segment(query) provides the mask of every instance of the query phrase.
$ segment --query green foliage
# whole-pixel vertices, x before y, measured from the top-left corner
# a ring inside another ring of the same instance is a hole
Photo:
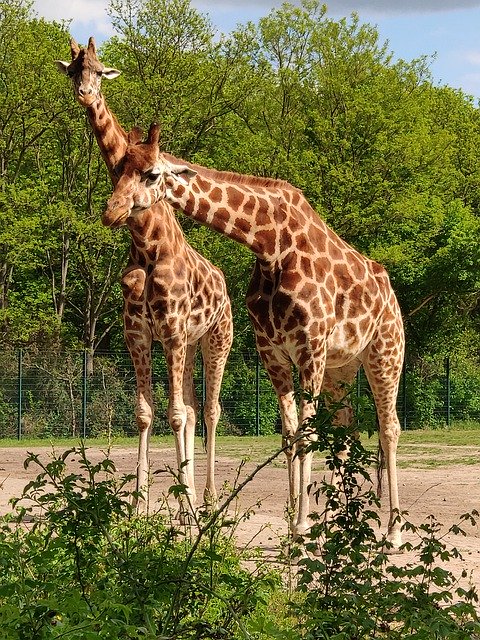
[[[478,405],[472,391],[478,380],[480,237],[479,159],[480,125],[479,110],[460,91],[432,84],[428,58],[396,62],[374,25],[362,24],[357,15],[334,20],[318,0],[278,6],[254,24],[239,25],[232,33],[217,37],[207,15],[194,8],[188,0],[113,0],[108,8],[116,34],[101,45],[100,59],[122,71],[121,77],[102,86],[109,105],[124,128],[161,121],[163,147],[198,162],[221,169],[285,178],[304,191],[308,200],[342,237],[387,267],[404,313],[409,364],[421,373],[432,361],[454,356],[469,343],[468,356],[461,355],[468,376],[452,381],[452,395],[466,404],[467,416],[475,416]],[[29,2],[0,0],[0,71],[4,96],[0,107],[0,346],[81,346],[92,352],[102,347],[123,348],[120,279],[129,243],[129,232],[111,232],[100,225],[100,214],[112,186],[83,109],[75,102],[69,82],[56,71],[54,59],[69,59],[69,25],[37,19]],[[244,302],[253,260],[251,251],[183,219],[187,239],[225,272],[235,317],[235,351],[252,349],[254,341]],[[438,420],[437,380],[415,372],[408,391],[420,410],[419,424],[432,424]],[[227,430],[239,414],[251,421],[252,407],[240,401],[224,425]],[[270,391],[264,390],[266,419],[261,431],[275,428]],[[243,388],[254,379],[253,362],[247,371],[240,370]],[[123,409],[116,409],[126,430],[132,427]],[[123,400],[120,382],[111,395]],[[226,376],[231,401],[235,382]],[[106,421],[100,415],[96,429],[105,430]],[[99,394],[93,412],[100,414]]]
[[[138,495],[128,489],[132,476],[118,477],[108,452],[97,462],[92,462],[84,445],[53,454],[47,462],[30,452],[24,466],[34,465],[39,472],[13,503],[14,511],[0,520],[0,637],[13,640],[76,638],[211,640],[267,640],[274,637],[284,640],[399,640],[403,638],[474,640],[480,637],[477,589],[463,577],[463,587],[445,565],[460,553],[447,542],[447,536],[462,535],[464,523],[475,527],[478,512],[460,515],[460,523],[443,532],[440,524],[430,515],[422,525],[414,526],[401,513],[404,535],[413,540],[402,547],[418,559],[406,562],[388,555],[389,543],[377,538],[379,501],[373,489],[368,470],[376,461],[351,428],[333,425],[333,412],[344,407],[344,400],[326,407],[322,398],[314,398],[317,410],[307,429],[317,431],[318,439],[307,446],[326,453],[328,468],[337,474],[338,483],[323,482],[312,489],[323,511],[311,515],[315,521],[301,548],[290,545],[285,562],[295,585],[291,591],[275,572],[258,562],[254,570],[247,569],[234,545],[235,523],[225,515],[231,503],[256,474],[283,452],[275,451],[227,495],[217,511],[193,514],[190,528],[177,526],[166,508],[148,515],[138,515],[131,501]],[[357,408],[356,422],[371,434],[371,407],[362,401]],[[183,495],[184,487],[174,483],[171,496]],[[339,455],[347,445],[351,451],[347,461],[342,461]]]
[[[220,433],[241,433],[245,435],[257,435],[257,420],[258,422],[258,435],[268,435],[279,431],[278,426],[279,419],[278,402],[272,386],[259,362],[257,353],[252,351],[248,353],[235,353],[230,356],[230,366],[227,366],[222,386],[222,399],[223,413],[220,424]]]
[[[478,594],[475,586],[459,587],[458,578],[445,567],[449,560],[460,556],[460,552],[445,541],[448,534],[463,534],[462,523],[476,524],[478,512],[459,516],[460,523],[442,532],[442,525],[432,516],[428,516],[425,523],[417,526],[405,520],[407,513],[397,514],[404,532],[417,541],[404,543],[399,551],[415,552],[416,561],[398,563],[392,560],[390,542],[377,538],[379,500],[373,489],[368,470],[375,462],[375,455],[364,448],[352,427],[332,426],[332,414],[344,406],[344,401],[329,406],[328,410],[320,403],[317,413],[308,426],[318,434],[318,441],[312,443],[309,448],[326,453],[328,466],[337,481],[323,481],[315,491],[316,498],[324,501],[324,511],[314,514],[315,523],[306,537],[306,549],[310,553],[299,560],[299,588],[305,598],[291,604],[299,619],[299,637],[311,640],[319,638],[341,640],[420,638],[471,640],[480,637],[480,621],[477,610]],[[350,451],[345,462],[340,455],[346,446]]]
[[[35,465],[40,469],[37,477],[26,486],[20,499],[15,500],[16,516],[3,519],[0,531],[0,631],[2,638],[33,640],[44,638],[170,638],[248,638],[244,625],[262,615],[270,594],[277,586],[275,575],[261,570],[254,576],[241,566],[241,558],[222,531],[223,523],[219,515],[199,523],[199,532],[188,535],[159,513],[138,517],[132,504],[133,493],[127,489],[131,477],[116,479],[114,466],[108,455],[96,463],[90,462],[84,447],[67,450],[44,463],[36,454],[29,454],[24,466]],[[27,528],[22,524],[28,516],[34,522]],[[78,471],[70,468],[75,461]]]

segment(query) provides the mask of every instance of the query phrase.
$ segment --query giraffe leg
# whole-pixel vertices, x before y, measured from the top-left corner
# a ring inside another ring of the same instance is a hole
[[[300,490],[300,466],[297,454],[298,445],[294,441],[298,434],[298,416],[297,405],[295,399],[293,390],[278,396],[282,426],[282,448],[289,447],[285,449],[285,453],[287,460],[287,467],[289,487],[289,501],[291,510],[295,520],[298,509]]]
[[[139,432],[139,440],[137,462],[137,469],[136,490],[143,498],[139,497],[134,501],[139,508],[148,499],[149,477],[149,443],[153,419],[153,405],[151,375],[151,342],[141,342],[136,338],[133,345],[127,340],[135,369],[136,381],[136,404],[135,413],[137,425]]]
[[[197,343],[187,346],[184,371],[183,376],[183,399],[186,412],[184,466],[186,484],[190,489],[192,496],[196,496],[194,470],[194,457],[195,433],[198,411],[198,402],[195,391],[193,376]]]
[[[291,364],[289,360],[280,358],[270,349],[257,343],[257,349],[277,395],[282,426],[282,448],[284,448],[287,461],[289,492],[289,505],[292,515],[292,526],[296,534],[295,526],[298,508],[300,491],[300,465],[297,450],[296,438],[298,434],[298,416],[291,370]]]
[[[136,379],[136,395],[135,414],[139,435],[136,488],[137,492],[143,496],[135,499],[134,504],[139,508],[145,506],[145,500],[148,496],[148,486],[149,462],[148,458],[149,444],[154,412],[153,407],[151,371],[151,358],[152,336],[150,327],[146,320],[144,297],[146,275],[144,269],[129,264],[122,277],[122,291],[124,299],[124,337],[134,366]]]
[[[299,498],[297,518],[294,528],[294,533],[297,537],[304,535],[309,528],[308,518],[310,511],[310,501],[309,496],[313,451],[308,451],[308,444],[317,440],[318,436],[313,428],[309,426],[309,421],[315,413],[315,404],[304,396],[301,401],[300,410],[301,437],[298,441],[297,448],[299,463]],[[312,350],[309,358],[299,369],[300,387],[314,398],[318,396],[320,392],[324,375],[325,365],[325,344],[319,344],[316,350]]]
[[[195,488],[189,485],[188,474],[187,449],[186,440],[187,408],[184,402],[184,395],[183,386],[187,347],[185,333],[180,333],[170,340],[163,339],[163,345],[168,365],[169,385],[169,399],[167,415],[170,426],[174,434],[176,453],[178,475],[180,483],[186,487],[185,494],[179,496],[180,517],[183,521],[185,515],[196,503]]]
[[[293,532],[296,537],[302,536],[309,530],[308,517],[310,512],[309,501],[309,492],[311,477],[311,471],[313,455],[313,451],[307,451],[307,445],[312,442],[317,440],[317,434],[307,426],[309,420],[315,412],[314,404],[302,398],[300,405],[300,423],[302,426],[301,436],[297,443],[297,453],[299,464],[299,492],[297,516],[293,528]],[[319,393],[315,390],[311,392],[314,396]]]
[[[396,402],[403,361],[403,335],[387,334],[387,337],[372,343],[369,348],[364,363],[365,372],[374,397],[379,425],[379,434],[380,444],[385,457],[389,494],[390,511],[387,534],[387,539],[392,545],[395,550],[401,546],[402,542],[396,458],[398,442],[400,433],[400,424],[396,409]]]
[[[299,499],[297,520],[294,527],[294,531],[297,536],[304,535],[309,528],[308,518],[310,511],[309,488],[310,490],[313,451],[307,451],[307,446],[318,439],[318,434],[307,425],[315,413],[315,404],[304,397],[301,402],[300,411],[303,437],[298,441],[298,454],[300,470],[300,478]],[[341,400],[345,393],[340,383],[351,384],[360,365],[359,361],[335,370],[324,370],[325,359],[321,357],[313,358],[311,361],[300,370],[300,383],[303,389],[311,393],[314,398],[319,395],[320,391],[328,391],[332,398],[332,402]],[[351,406],[347,405],[336,412],[334,419],[335,424],[351,424],[353,416]],[[338,485],[339,479],[335,471],[332,475],[332,483]],[[345,448],[340,457],[345,459],[349,451]]]
[[[202,353],[205,371],[206,396],[204,410],[204,418],[206,429],[207,468],[206,483],[204,493],[204,503],[209,507],[215,508],[217,503],[217,495],[215,483],[215,453],[216,431],[221,412],[219,399],[223,375],[233,338],[233,331],[229,309],[224,318],[213,327],[201,340]]]
[[[353,411],[350,399],[345,397],[346,391],[345,386],[351,385],[361,364],[360,360],[355,360],[353,363],[336,369],[326,369],[324,375],[322,386],[322,392],[326,392],[331,399],[329,402],[334,403],[342,403],[342,408],[338,409],[333,417],[333,424],[339,426],[350,427],[353,423]],[[340,469],[333,469],[330,482],[334,486],[340,490],[341,475]],[[345,462],[349,454],[349,449],[346,445],[345,448],[337,454],[342,463]],[[325,513],[325,520],[329,521],[334,514],[330,511]]]

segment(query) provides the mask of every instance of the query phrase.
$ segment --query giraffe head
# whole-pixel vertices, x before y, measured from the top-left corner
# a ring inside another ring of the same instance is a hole
[[[90,36],[87,47],[80,47],[73,38],[70,41],[71,54],[72,60],[70,63],[57,60],[56,63],[59,70],[71,78],[77,99],[82,105],[87,107],[91,105],[99,98],[102,78],[112,79],[120,76],[120,71],[104,66],[97,57],[96,47],[93,37]]]
[[[188,184],[188,179],[196,175],[196,171],[187,165],[173,162],[167,159],[159,150],[159,128],[158,124],[151,124],[146,142],[140,142],[141,132],[138,128],[134,128],[128,135],[128,144],[126,152],[121,162],[119,178],[102,218],[103,224],[110,227],[116,227],[124,225],[129,217],[145,209],[149,208],[161,200],[168,199],[170,190],[180,184],[184,185]]]

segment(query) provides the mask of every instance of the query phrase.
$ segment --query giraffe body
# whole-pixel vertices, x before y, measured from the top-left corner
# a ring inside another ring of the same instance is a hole
[[[148,484],[148,450],[153,418],[151,351],[153,341],[161,341],[166,358],[169,383],[168,419],[174,433],[178,472],[181,482],[187,486],[188,500],[194,506],[196,499],[194,476],[194,436],[198,405],[193,382],[194,358],[199,343],[203,357],[206,392],[204,415],[207,434],[207,475],[204,499],[213,504],[216,499],[214,472],[215,432],[220,415],[219,395],[224,369],[233,338],[232,312],[223,273],[197,252],[187,243],[171,206],[163,200],[146,209],[133,218],[117,223],[104,217],[102,222],[109,227],[128,226],[132,239],[127,266],[122,276],[124,336],[134,365],[136,377],[136,420],[139,431],[137,474],[137,489],[145,494]],[[72,62],[57,62],[59,69],[71,78],[77,100],[84,106],[113,183],[117,184],[120,166],[128,146],[139,139],[138,129],[128,135],[108,108],[100,89],[102,77],[115,78],[120,72],[105,67],[98,59],[92,37],[87,48],[80,48],[72,39],[71,44]]]
[[[146,144],[127,148],[122,174],[104,213],[107,218],[123,220],[134,218],[152,203],[166,201],[195,219],[249,247],[257,255],[254,271],[247,294],[247,306],[255,331],[257,347],[277,394],[281,414],[284,446],[292,441],[297,433],[298,421],[291,368],[293,364],[298,370],[301,387],[315,397],[323,389],[331,392],[335,400],[343,394],[340,383],[352,383],[358,369],[363,365],[375,400],[380,430],[380,442],[385,455],[389,483],[390,511],[388,538],[396,548],[401,544],[400,524],[397,517],[399,506],[396,471],[396,451],[400,428],[396,410],[396,401],[404,354],[404,337],[401,313],[387,274],[383,267],[363,256],[334,233],[313,210],[300,191],[283,181],[220,172],[190,164],[158,151],[158,126],[152,124]],[[308,490],[311,471],[311,453],[305,452],[305,441],[300,441],[295,456],[293,447],[287,451],[291,503],[295,510],[294,532],[301,535],[306,531],[309,508]],[[300,425],[314,413],[313,403],[303,399],[300,406]]]

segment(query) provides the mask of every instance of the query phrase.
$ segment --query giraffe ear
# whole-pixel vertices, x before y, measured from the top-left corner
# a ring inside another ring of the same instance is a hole
[[[64,61],[56,60],[55,63],[58,69],[62,74],[67,75],[68,75],[68,68],[70,64],[70,63]]]
[[[121,74],[121,71],[108,67],[104,67],[103,71],[102,72],[102,77],[104,77],[107,79],[113,79],[117,77]]]
[[[190,180],[197,175],[197,171],[193,169],[186,165],[181,165],[173,164],[168,162],[167,167],[168,171],[173,178],[177,181],[186,186],[187,186]]]
[[[80,52],[80,48],[76,41],[72,38],[70,40],[70,47],[71,51],[72,61],[75,60]]]
[[[129,132],[128,131],[127,138],[128,144],[134,145],[139,143],[141,140],[143,136],[143,132],[141,128],[136,126]]]

